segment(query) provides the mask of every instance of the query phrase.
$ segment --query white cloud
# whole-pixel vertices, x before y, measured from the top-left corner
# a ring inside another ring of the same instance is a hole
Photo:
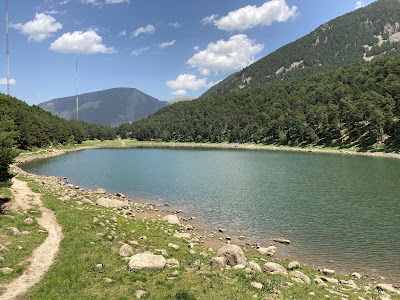
[[[7,85],[7,78],[0,78],[0,85]],[[10,79],[10,85],[14,85],[16,84],[16,80],[11,78]]]
[[[84,54],[107,53],[114,53],[116,52],[114,48],[105,46],[102,42],[102,37],[97,34],[94,30],[89,30],[85,32],[80,31],[76,31],[72,33],[65,33],[50,45],[50,49],[55,52],[64,53]]]
[[[355,9],[358,9],[365,6],[364,2],[360,0],[361,1],[357,1],[355,7]]]
[[[175,95],[182,96],[187,94],[186,90],[177,90],[175,91],[170,94]]]
[[[182,25],[182,23],[178,22],[174,22],[176,23],[169,23],[168,25],[172,27],[177,29],[181,27]]]
[[[215,14],[212,15],[204,18],[200,21],[204,24],[212,23],[220,16],[216,14],[214,15]]]
[[[176,41],[177,40],[174,40],[170,42],[164,42],[159,45],[160,48],[164,48],[175,45]]]
[[[198,68],[199,72],[204,75],[209,75],[211,71],[218,73],[218,71],[231,71],[237,69],[242,69],[255,61],[255,56],[263,50],[264,46],[263,44],[256,44],[256,41],[249,39],[245,34],[238,34],[230,37],[228,41],[220,40],[215,43],[210,43],[206,49],[198,52],[186,62],[193,68]]]
[[[141,27],[132,32],[132,36],[136,37],[143,33],[152,34],[156,31],[156,27],[150,24],[145,27]]]
[[[124,30],[120,32],[117,36],[118,37],[122,37],[127,35],[126,30]]]
[[[63,15],[68,12],[65,10],[63,11],[51,10],[49,11],[45,11],[42,13],[49,15],[54,15],[58,14]]]
[[[51,15],[47,15],[42,13],[36,13],[35,19],[24,24],[18,23],[20,24],[10,24],[10,27],[14,28],[18,30],[23,34],[28,35],[28,40],[33,40],[39,42],[51,36],[55,32],[62,28],[62,24],[57,22]]]
[[[198,90],[205,87],[207,88],[211,87],[214,83],[210,82],[211,83],[207,83],[207,78],[197,79],[196,75],[188,74],[182,74],[178,76],[176,80],[168,81],[165,84],[170,88],[178,91],[173,92],[179,94],[180,92],[181,96],[185,90],[185,94],[187,89],[194,90]]]
[[[227,13],[229,14],[218,19],[215,18],[214,15],[203,19],[203,23],[213,23],[218,29],[227,31],[242,30],[250,29],[257,25],[270,26],[274,21],[279,22],[286,22],[288,19],[296,16],[297,8],[296,6],[289,7],[285,0],[271,0],[273,1],[266,2],[260,7],[249,5],[234,11]]]
[[[147,51],[152,47],[148,46],[150,47],[145,47],[135,50],[131,52],[131,55],[137,56],[141,54],[143,52]]]
[[[197,52],[198,50],[199,52],[199,46],[196,46],[192,48]]]
[[[106,0],[106,2],[104,3],[109,4],[117,4],[125,2],[130,3],[130,1],[128,0]]]

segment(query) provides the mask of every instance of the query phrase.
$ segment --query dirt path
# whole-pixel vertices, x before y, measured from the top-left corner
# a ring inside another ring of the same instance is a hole
[[[12,190],[15,198],[12,205],[12,209],[19,208],[25,210],[30,208],[34,204],[38,205],[42,215],[37,221],[39,225],[48,231],[48,236],[45,240],[44,243],[34,250],[31,256],[28,260],[31,263],[22,275],[3,287],[6,289],[4,294],[0,295],[1,300],[14,299],[25,294],[28,290],[42,279],[55,260],[59,250],[60,242],[63,237],[62,230],[53,212],[45,207],[40,200],[40,194],[33,193],[28,186],[27,183],[14,178]]]

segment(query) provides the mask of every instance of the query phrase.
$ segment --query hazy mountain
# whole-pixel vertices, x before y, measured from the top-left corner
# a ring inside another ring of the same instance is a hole
[[[127,123],[141,119],[155,112],[159,109],[167,105],[167,102],[161,101],[142,92],[134,88],[115,88],[79,95],[79,119],[87,122],[113,126],[117,126],[123,123]],[[62,98],[55,99],[39,104],[41,108],[65,119],[76,119],[76,96],[71,96]]]
[[[323,24],[309,34],[279,49],[242,70],[231,75],[204,93],[202,97],[223,94],[250,86],[262,85],[274,82],[287,80],[341,67],[364,59],[367,61],[386,56],[400,55],[400,0],[379,0],[366,7],[354,11]]]
[[[168,104],[173,104],[178,102],[187,101],[191,101],[196,98],[195,97],[189,96],[182,96],[184,97],[180,97],[167,100]]]

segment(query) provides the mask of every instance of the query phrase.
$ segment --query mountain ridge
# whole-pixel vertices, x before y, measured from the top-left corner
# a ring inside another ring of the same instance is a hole
[[[367,61],[388,56],[395,56],[400,55],[400,0],[379,0],[367,6],[338,17],[321,25],[310,33],[282,47],[262,58],[240,71],[232,74],[205,92],[201,97],[220,95],[251,86],[262,85],[281,81],[285,81],[343,67],[363,59]]]
[[[167,105],[166,101],[161,101],[142,92],[135,88],[120,87],[87,93],[79,95],[79,119],[83,120],[87,122],[115,127],[123,123],[129,123],[146,117],[161,108]],[[69,96],[54,99],[41,103],[38,106],[49,112],[65,119],[76,119],[76,96]]]

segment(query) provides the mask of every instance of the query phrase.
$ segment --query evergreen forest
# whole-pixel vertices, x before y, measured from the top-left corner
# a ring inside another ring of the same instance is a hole
[[[228,142],[274,144],[294,146],[317,145],[343,147],[356,147],[366,150],[376,149],[387,151],[392,151],[400,148],[400,57],[392,57],[369,62],[361,62],[335,70],[283,83],[279,83],[245,89],[219,96],[196,99],[190,102],[180,102],[162,109],[146,118],[131,124],[124,124],[119,127],[117,133],[123,137],[147,141],[151,140],[189,142]]]

